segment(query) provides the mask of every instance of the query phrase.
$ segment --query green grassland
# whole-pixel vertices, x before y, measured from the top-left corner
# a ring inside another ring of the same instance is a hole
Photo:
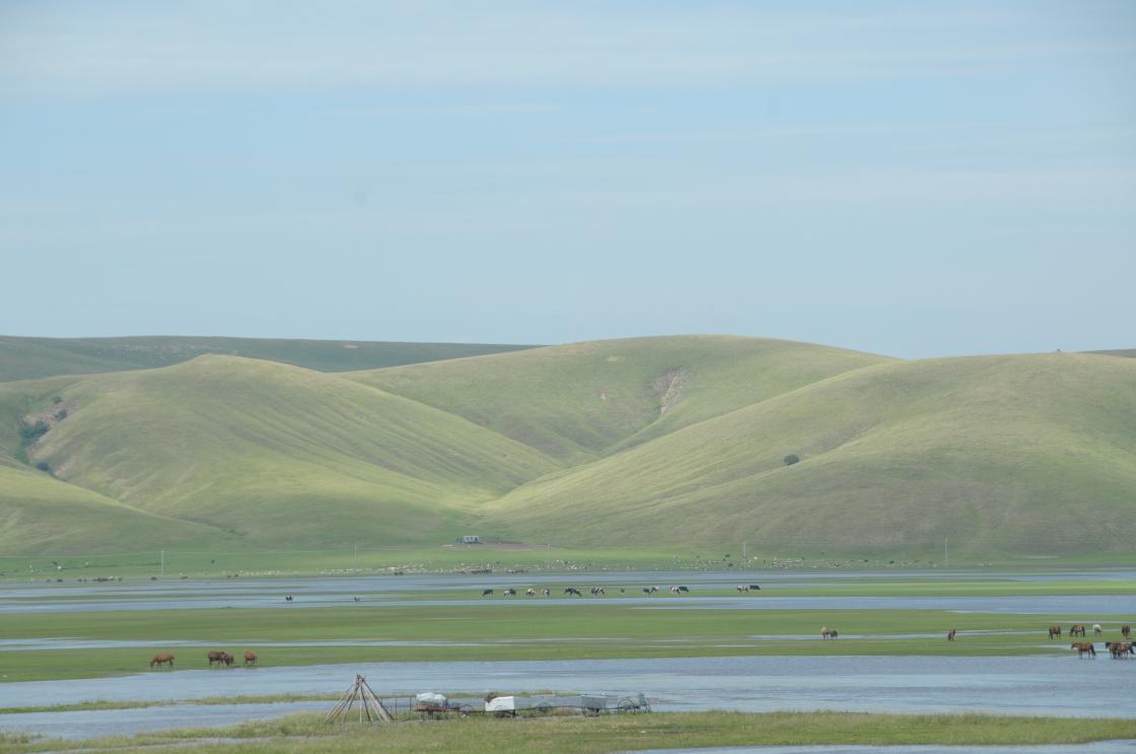
[[[702,552],[738,554],[742,541],[765,558],[936,562],[947,540],[955,564],[1056,556],[1070,562],[1131,562],[1136,529],[1136,360],[1081,353],[903,361],[833,348],[765,339],[693,336],[620,340],[522,350],[380,369],[332,373],[233,355],[205,355],[161,368],[0,383],[0,553],[51,556],[168,550],[245,550],[248,562],[276,561],[279,572],[356,566],[304,552],[329,548],[436,547],[433,563],[453,562],[438,546],[461,534],[597,553],[596,563],[644,562],[637,552],[663,553],[652,565],[703,566]],[[500,562],[549,562],[536,548],[502,556]],[[338,368],[314,346],[309,364]],[[292,551],[287,564],[268,551]]]
[[[255,650],[264,666],[390,661],[491,660],[540,660],[768,655],[952,655],[1007,656],[1068,651],[1068,642],[1047,640],[1045,627],[1068,621],[1069,616],[964,614],[933,610],[762,610],[702,608],[666,609],[663,597],[656,606],[610,603],[602,605],[503,604],[378,607],[363,604],[340,607],[257,609],[146,610],[8,615],[0,628],[0,639],[50,638],[190,642],[195,646],[171,646],[179,670],[207,668],[207,649]],[[0,681],[93,677],[148,672],[148,661],[157,648],[99,648],[4,651]],[[325,641],[396,642],[377,646],[284,646],[264,643],[267,636],[274,642]],[[840,630],[841,639],[823,642],[817,635],[821,625]],[[1118,632],[1119,620],[1101,621],[1109,635]],[[943,636],[952,627],[961,632],[957,641],[947,642]]]
[[[661,541],[724,541],[745,539],[759,547],[787,546],[813,552],[829,543],[842,552],[935,552],[948,537],[959,555],[995,552],[1071,553],[1080,551],[1131,552],[1136,530],[1136,361],[1057,353],[1052,355],[947,359],[883,364],[848,372],[680,430],[646,444],[515,489],[490,507],[522,537],[538,531],[562,531],[568,543],[641,545]],[[798,453],[802,462],[787,467],[781,459],[788,453]]]
[[[94,376],[67,385],[53,395],[70,413],[28,451],[29,460],[49,465],[62,495],[78,486],[152,513],[207,524],[250,545],[267,546],[303,542],[314,547],[357,539],[394,543],[445,541],[462,532],[469,505],[492,498],[556,466],[538,452],[446,412],[329,374],[264,361],[222,356],[205,356],[171,367]],[[44,392],[38,383],[9,383],[8,391]]]
[[[667,434],[675,429],[748,405],[849,370],[887,361],[885,357],[810,344],[765,339],[716,336],[686,336],[601,341],[535,349],[496,356],[452,360],[448,363],[394,368],[347,375],[355,379],[457,414],[573,465]]]
[[[433,343],[160,336],[104,338],[43,338],[0,336],[0,381],[34,379],[56,375],[97,373],[168,366],[207,354],[231,355],[281,362],[323,371],[340,371],[375,368],[517,350],[528,346],[485,344]]]
[[[259,754],[267,752],[383,752],[450,752],[454,754],[526,754],[537,751],[553,754],[595,754],[652,749],[733,746],[838,744],[876,746],[906,744],[935,744],[956,746],[1070,744],[1136,737],[1136,721],[1117,719],[1077,719],[1002,717],[981,715],[894,715],[828,712],[743,713],[701,712],[611,716],[596,718],[554,716],[505,720],[479,717],[431,721],[404,721],[378,728],[355,723],[327,724],[320,715],[306,714],[218,729],[192,729],[126,738],[95,740],[66,745],[115,752],[221,752],[225,754]],[[9,737],[0,739],[0,750],[8,754],[27,754],[59,747],[59,742],[36,742]]]

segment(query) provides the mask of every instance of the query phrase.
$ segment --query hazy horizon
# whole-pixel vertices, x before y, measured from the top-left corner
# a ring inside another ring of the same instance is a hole
[[[895,4],[697,3],[336,3],[313,7],[265,2],[152,4],[134,0],[41,3],[15,0],[0,7],[0,237],[5,293],[0,299],[0,334],[33,337],[166,335],[543,344],[632,336],[713,333],[807,341],[903,357],[1135,348],[1136,271],[1136,5],[1127,2]]]

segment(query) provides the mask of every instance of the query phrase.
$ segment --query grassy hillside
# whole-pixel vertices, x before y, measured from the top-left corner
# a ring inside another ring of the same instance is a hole
[[[85,374],[162,367],[182,362],[204,354],[232,355],[282,362],[323,371],[340,371],[376,368],[524,349],[528,346],[480,344],[422,343],[163,336],[108,338],[31,338],[0,336],[0,381],[32,379],[65,374]]]
[[[719,336],[688,336],[599,341],[351,374],[350,378],[455,413],[568,463],[578,463],[661,436],[676,429],[850,370],[885,361],[884,357],[804,343],[766,339]]]
[[[686,428],[652,442],[517,489],[493,505],[495,515],[522,535],[593,544],[719,543],[732,552],[742,540],[775,552],[939,552],[946,536],[957,553],[1026,552],[1041,554],[1129,550],[1136,539],[1136,361],[1057,353],[1053,355],[950,359],[884,364],[848,373]],[[793,452],[802,462],[789,466],[782,460]]]
[[[233,538],[211,527],[164,518],[132,509],[102,495],[61,482],[44,473],[13,463],[8,459],[0,458],[0,553],[57,553],[74,552],[89,553],[112,550],[135,550],[177,546],[198,547],[233,544]]]
[[[1074,353],[901,362],[862,353],[775,340],[702,336],[603,341],[337,374],[242,357],[207,355],[164,368],[0,383],[0,552],[135,550],[161,546],[252,548],[406,545],[430,548],[468,531],[578,547],[704,548],[736,553],[744,540],[756,551],[793,554],[937,556],[946,537],[956,558],[1004,554],[1071,555],[1130,551],[1136,536],[1136,360]]]
[[[45,390],[42,383],[9,383],[9,390],[33,398],[33,417],[65,407],[67,415],[25,451],[29,462],[46,465],[59,478],[140,509],[220,527],[250,543],[316,545],[364,540],[374,542],[437,542],[460,533],[468,508],[556,467],[553,462],[529,448],[444,412],[332,375],[269,362],[219,356],[205,356],[171,367],[88,377]]]

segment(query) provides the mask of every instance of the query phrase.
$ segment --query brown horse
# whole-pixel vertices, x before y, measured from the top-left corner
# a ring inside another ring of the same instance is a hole
[[[246,650],[244,653],[244,665],[255,665],[257,662],[257,656],[253,651]]]
[[[1077,649],[1079,658],[1083,658],[1086,654],[1094,658],[1096,657],[1095,648],[1093,642],[1073,642],[1071,645],[1071,649]]]
[[[152,669],[156,665],[159,667],[167,663],[171,669],[174,667],[174,662],[175,656],[170,653],[161,653],[154,655],[150,662],[150,666]]]
[[[1125,655],[1131,655],[1136,654],[1136,649],[1131,642],[1105,642],[1105,646],[1109,651],[1113,659],[1127,659]]]
[[[1075,624],[1071,626],[1069,632],[1069,636],[1077,636],[1086,637],[1086,628],[1084,624]]]
[[[212,667],[215,663],[224,665],[231,664],[232,656],[224,651],[214,650],[216,651],[209,651],[207,655],[209,666]],[[226,658],[228,658],[228,662],[226,662]]]
[[[1059,625],[1051,625],[1048,630],[1049,639],[1058,638],[1062,638],[1062,627]]]
[[[957,633],[957,629],[953,628],[948,631],[946,639],[949,641],[954,641]]]

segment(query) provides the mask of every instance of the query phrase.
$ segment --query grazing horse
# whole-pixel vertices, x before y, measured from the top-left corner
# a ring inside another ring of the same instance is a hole
[[[1103,632],[1103,628],[1102,628],[1101,624],[1097,623],[1098,624],[1093,624],[1092,628],[1095,636],[1101,636]]]
[[[156,664],[159,668],[164,664],[168,664],[171,669],[174,667],[174,662],[175,656],[170,653],[161,653],[154,655],[150,662],[150,667],[153,668]]]
[[[1086,633],[1086,629],[1084,624],[1074,624],[1069,631],[1069,636],[1078,636],[1085,637]]]
[[[487,596],[491,596],[495,593],[493,589],[483,589],[481,596],[483,598]]]
[[[1096,655],[1094,644],[1091,642],[1073,642],[1071,645],[1071,649],[1077,650],[1079,658],[1083,658],[1086,654],[1095,659]]]
[[[1136,655],[1136,649],[1132,642],[1106,642],[1105,645],[1114,659],[1127,659],[1126,655]]]
[[[836,639],[838,636],[838,631],[834,629],[830,629],[826,626],[821,628],[820,635],[822,640],[829,639]]]
[[[257,656],[253,651],[247,650],[243,653],[244,663],[245,666],[257,664]]]
[[[948,631],[948,632],[946,637],[948,641],[954,641],[957,634],[957,629],[953,628]]]
[[[1128,623],[1121,626],[1120,632],[1122,636],[1126,639],[1130,638],[1131,632],[1131,627]]]
[[[226,652],[216,650],[214,651],[209,651],[207,655],[209,667],[213,667],[214,663],[223,664],[225,663]]]
[[[1049,639],[1058,638],[1062,638],[1062,627],[1059,625],[1051,625],[1048,630]]]

